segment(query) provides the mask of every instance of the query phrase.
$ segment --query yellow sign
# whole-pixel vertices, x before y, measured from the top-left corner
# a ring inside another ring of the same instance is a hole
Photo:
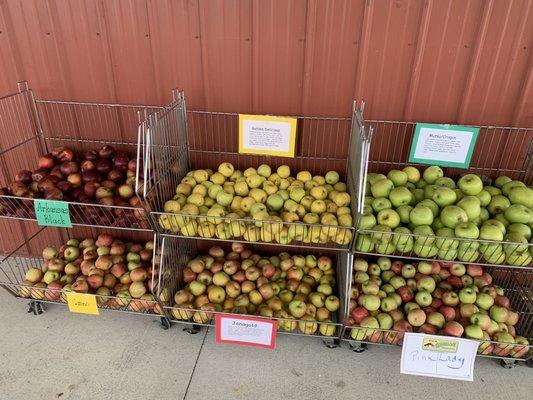
[[[297,123],[297,118],[291,117],[283,117],[263,115],[257,115],[239,114],[239,153],[279,156],[284,157],[295,157],[295,150]]]
[[[453,340],[442,339],[424,338],[422,344],[422,348],[425,350],[439,352],[456,353],[458,348],[458,342]]]
[[[87,314],[95,315],[99,315],[99,310],[97,306],[96,296],[91,294],[80,293],[72,292],[67,292],[66,294],[68,307],[70,312],[80,313]]]

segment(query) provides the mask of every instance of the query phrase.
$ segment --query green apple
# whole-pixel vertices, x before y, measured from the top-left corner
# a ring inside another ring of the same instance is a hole
[[[376,173],[368,173],[367,177],[367,181],[372,185],[379,180],[386,179],[388,178],[385,175]]]
[[[417,292],[415,296],[415,300],[418,305],[422,307],[426,307],[430,305],[431,304],[433,299],[431,294],[427,291],[425,290],[421,290]]]
[[[503,213],[501,214],[496,214],[494,217],[495,220],[500,222],[506,229],[510,224],[510,223],[506,218],[504,214]]]
[[[488,225],[492,225],[498,227],[502,232],[504,235],[506,232],[506,227],[501,221],[494,219],[490,219],[483,223],[483,226]]]
[[[423,178],[428,184],[432,184],[436,182],[436,180],[444,176],[444,172],[442,170],[439,166],[429,166],[423,173]]]
[[[410,213],[413,208],[412,206],[408,205],[400,205],[396,210],[400,218],[401,223],[404,224],[409,224],[410,222]]]
[[[525,206],[521,204],[513,204],[506,209],[504,213],[505,218],[511,223],[519,223],[526,224],[533,220],[533,211]]]
[[[469,221],[474,220],[480,216],[481,210],[481,204],[479,198],[474,196],[465,196],[456,204],[463,209],[467,215]]]
[[[357,234],[355,246],[357,251],[362,252],[371,252],[374,248],[374,243],[371,238],[371,234],[364,234],[358,233],[360,234]]]
[[[479,236],[480,232],[477,226],[470,222],[463,222],[458,224],[455,228],[455,233],[456,237],[460,238],[471,239],[477,239]]]
[[[511,232],[507,234],[504,238],[506,242],[510,242],[510,244],[504,244],[503,247],[505,253],[509,255],[515,253],[522,253],[527,252],[529,247],[527,239],[520,234]]]
[[[434,218],[438,216],[440,211],[440,209],[439,207],[433,200],[429,199],[425,199],[415,205],[420,206],[425,206],[429,207],[432,211],[433,215]]]
[[[379,212],[377,216],[377,221],[379,225],[384,225],[389,227],[393,229],[400,225],[400,218],[399,214],[395,211],[391,209],[385,209],[380,211]]]
[[[509,254],[506,255],[506,262],[511,265],[516,266],[528,266],[530,265],[532,261],[532,257],[530,253],[529,252],[519,253],[515,253]]]
[[[451,261],[456,259],[458,254],[458,250],[457,249],[449,248],[442,248],[438,250],[437,257],[442,260]]]
[[[455,192],[457,197],[457,201],[461,200],[464,196],[464,194],[460,189],[456,188],[455,190],[454,188],[454,192]]]
[[[414,204],[418,203],[425,199],[425,194],[424,189],[417,188],[412,190],[413,200]]]
[[[483,183],[480,177],[474,174],[466,174],[459,179],[458,184],[459,189],[466,195],[475,196],[480,193],[483,189]]]
[[[339,180],[339,174],[335,171],[328,171],[325,176],[325,180],[328,184],[332,185],[336,184]]]
[[[512,181],[512,179],[506,176],[499,176],[495,181],[494,183],[497,188],[501,188],[507,183]]]
[[[422,205],[418,205],[412,209],[410,213],[410,219],[411,223],[415,226],[426,225],[431,225],[433,221],[434,216],[432,211],[429,207]]]
[[[392,242],[385,242],[381,243],[377,243],[375,247],[376,252],[380,254],[388,255],[392,254],[396,252],[396,249]]]
[[[502,193],[500,189],[496,187],[492,186],[485,186],[484,189],[486,191],[492,196],[499,195]]]
[[[511,191],[515,188],[522,187],[526,187],[526,186],[523,182],[519,181],[513,181],[505,183],[501,189],[504,195],[509,197]]]
[[[438,186],[429,184],[431,185],[427,185],[424,189],[424,195],[426,199],[432,199],[434,195],[439,188]]]
[[[228,206],[232,203],[233,199],[233,194],[227,192],[223,190],[219,191],[216,195],[216,199],[217,203],[224,207]]]
[[[466,262],[470,262],[470,263],[474,262],[478,260],[480,255],[479,251],[476,249],[473,250],[469,249],[458,249],[458,251],[457,258],[461,261]]]
[[[476,302],[475,304],[480,308],[485,310],[489,310],[492,306],[494,304],[494,300],[490,294],[484,293],[478,293],[477,295]]]
[[[500,265],[504,263],[505,261],[505,254],[502,250],[501,252],[492,252],[489,254],[483,254],[485,261],[490,264]]]
[[[382,197],[388,197],[391,191],[394,187],[394,183],[389,179],[382,179],[375,182],[371,186],[371,192],[373,196],[373,197],[377,198]]]
[[[508,234],[509,233],[516,233],[524,237],[525,239],[530,240],[531,238],[531,229],[528,225],[524,224],[516,223],[514,224],[510,224],[506,229]]]
[[[485,240],[498,241],[502,241],[504,237],[504,235],[500,228],[494,225],[483,225],[479,231],[479,238]]]
[[[454,180],[448,177],[441,177],[436,180],[434,184],[441,187],[446,187],[451,189],[455,189],[456,187]]]
[[[433,245],[436,239],[434,235],[434,233],[431,227],[427,225],[421,225],[416,227],[413,230],[413,234],[418,236],[415,236],[415,243],[417,243],[421,245]]]
[[[403,186],[407,183],[408,179],[407,173],[404,172],[399,170],[393,169],[388,172],[387,177],[390,181],[392,181],[395,187]]]
[[[479,220],[480,224],[482,224],[487,221],[490,217],[490,215],[487,209],[485,208],[481,208],[480,213]]]
[[[300,187],[294,187],[293,189],[289,191],[289,197],[296,202],[299,203],[301,200],[306,194],[305,189]]]
[[[486,207],[489,203],[490,205],[491,198],[491,194],[486,190],[482,190],[481,192],[476,195],[476,197],[480,200],[480,204],[482,207]]]
[[[388,330],[392,328],[394,322],[391,316],[387,313],[382,312],[378,314],[374,317],[378,320],[380,329]]]
[[[280,210],[283,206],[284,201],[282,197],[278,194],[274,193],[274,194],[269,195],[266,201],[266,203],[267,207],[271,210],[276,211]]]
[[[428,181],[427,183],[424,179],[422,179],[415,183],[416,188],[423,189],[428,185]]]
[[[455,233],[453,229],[446,227],[437,230],[436,233],[437,238],[435,242],[436,246],[440,249],[455,249],[459,246],[459,242],[455,237]]]
[[[512,204],[519,204],[525,206],[529,208],[533,208],[533,191],[531,188],[518,186],[510,190],[509,195],[509,199]]]
[[[456,200],[456,196],[455,191],[447,187],[438,187],[434,192],[432,199],[438,206],[442,208],[448,205],[455,204]]]
[[[414,248],[415,255],[416,254],[421,257],[425,258],[429,258],[433,257],[438,254],[439,248],[434,245],[423,245],[416,243],[415,243],[413,248]]]
[[[461,207],[455,206],[447,206],[441,211],[440,218],[443,224],[447,227],[455,229],[458,224],[463,223],[468,221],[468,217],[465,211]]]
[[[395,208],[405,205],[410,204],[413,198],[411,191],[405,187],[396,187],[392,189],[389,195],[389,199]]]
[[[392,239],[392,243],[396,246],[398,246],[398,244],[404,244],[409,240],[407,239],[412,238],[411,233],[411,232],[408,228],[404,227],[396,227],[398,228],[394,229],[394,233]]]
[[[442,222],[438,216],[437,218],[435,218],[431,226],[434,231],[445,227],[443,223]]]
[[[483,331],[480,326],[476,325],[467,325],[464,332],[466,337],[470,339],[482,340],[484,338]]]
[[[403,172],[407,174],[407,176],[408,182],[413,183],[417,183],[420,179],[420,174],[419,170],[415,167],[411,166],[407,166],[402,169]]]
[[[359,218],[359,228],[364,230],[373,228],[377,223],[376,219],[374,215],[370,213],[363,213]]]
[[[487,208],[490,214],[494,215],[499,214],[505,212],[505,211],[511,204],[508,198],[502,195],[496,195],[492,196],[491,200]]]
[[[382,197],[380,198],[375,198],[373,202],[372,203],[372,208],[376,213],[384,209],[387,209],[392,208],[392,204],[389,199]]]
[[[460,302],[464,304],[474,304],[477,298],[477,294],[475,290],[471,287],[466,287],[462,289],[458,292]]]

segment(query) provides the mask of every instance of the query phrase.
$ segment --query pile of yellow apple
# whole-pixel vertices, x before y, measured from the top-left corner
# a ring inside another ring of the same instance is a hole
[[[307,243],[324,243],[333,242],[339,245],[348,245],[352,239],[353,223],[350,207],[351,198],[347,191],[347,185],[339,180],[339,174],[334,171],[327,172],[325,176],[312,176],[309,171],[299,171],[294,178],[288,165],[279,166],[274,173],[269,165],[263,164],[256,168],[249,168],[244,171],[236,170],[232,164],[226,162],[221,164],[216,172],[206,169],[195,170],[188,173],[177,187],[175,196],[164,204],[164,213],[159,218],[159,224],[164,230],[185,236],[225,239],[242,238],[247,241],[256,241],[286,244],[296,241]]]

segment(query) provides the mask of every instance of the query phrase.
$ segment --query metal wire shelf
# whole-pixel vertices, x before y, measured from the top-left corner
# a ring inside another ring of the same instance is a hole
[[[26,272],[32,268],[40,269],[45,261],[42,256],[28,255],[27,248],[34,249],[43,244],[47,246],[56,244],[57,233],[55,228],[45,227],[40,227],[15,249],[0,261],[0,285],[13,296],[22,300],[28,300],[32,303],[38,303],[66,305],[66,292],[60,289],[30,286],[24,281]],[[105,295],[95,294],[98,308],[104,310],[110,310],[166,318],[164,310],[164,303],[154,294],[159,290],[157,283],[160,269],[159,267],[160,257],[157,251],[157,236],[153,234],[154,248],[151,264],[152,272],[147,282],[148,288],[152,287],[154,292],[146,291],[152,294],[152,299],[142,299],[119,297],[115,295]],[[71,230],[63,230],[69,239],[75,236]]]
[[[128,154],[130,158],[138,161],[137,139],[139,122],[163,107],[151,106],[79,102],[35,99],[32,92],[23,81],[19,86],[19,92],[0,99],[0,136],[1,140],[0,159],[0,181],[9,184],[20,170],[33,171],[40,156],[50,153],[54,148],[68,147],[78,154],[97,149],[104,144],[114,146],[117,151]],[[64,201],[68,202],[72,224],[77,226],[108,227],[132,230],[151,231],[148,215],[142,207],[141,201],[135,196],[126,201],[112,200],[116,204],[88,202],[89,197],[85,197],[81,186],[80,191],[84,201],[77,201],[73,193],[74,189],[64,192]],[[18,195],[5,188],[0,190],[0,217],[22,220],[35,220],[34,203],[35,193],[26,189],[22,195]],[[128,176],[132,186],[142,186],[142,175],[138,171]]]
[[[516,268],[496,266],[483,266],[483,272],[490,274],[492,278],[492,285],[497,285],[504,289],[505,294],[509,298],[510,306],[519,316],[519,323],[515,326],[516,334],[524,337],[529,341],[529,345],[504,343],[491,340],[481,340],[478,356],[526,361],[533,357],[533,269],[524,269],[518,274]],[[359,327],[361,326],[349,324],[349,316],[351,311],[350,298],[356,272],[354,268],[349,268],[349,272],[347,294],[345,298],[345,308],[346,312],[340,341],[348,342],[355,351],[363,351],[362,343],[385,345],[402,345],[404,332],[388,329]],[[375,262],[378,257],[364,258],[369,262]],[[354,334],[355,338],[351,336],[353,330],[357,330]],[[517,353],[512,356],[511,352]]]
[[[354,222],[347,226],[312,224],[296,221],[292,222],[265,220],[255,220],[232,213],[228,216],[223,215],[218,218],[208,218],[204,215],[193,215],[182,212],[170,213],[163,211],[164,203],[174,197],[176,187],[190,170],[199,168],[216,169],[221,162],[230,162],[238,169],[244,169],[266,163],[275,168],[284,163],[294,170],[308,170],[315,174],[324,174],[329,170],[337,170],[346,182],[350,197],[351,218],[355,221],[357,206],[364,200],[361,195],[362,183],[354,179],[366,166],[365,157],[368,141],[362,117],[363,105],[358,110],[355,105],[351,118],[298,117],[298,135],[296,157],[291,158],[237,154],[238,114],[200,111],[187,111],[183,93],[176,93],[174,101],[165,109],[150,116],[140,125],[139,148],[143,147],[145,185],[139,193],[150,213],[153,229],[164,235],[188,238],[205,238],[223,241],[237,241],[327,249],[350,250],[355,236]]]
[[[359,205],[356,237],[354,241],[354,251],[361,254],[376,255],[390,255],[396,257],[423,260],[429,260],[468,262],[489,266],[524,267],[533,267],[533,244],[523,243],[425,235],[411,233],[385,232],[373,229],[361,229],[359,223],[360,219],[365,207],[364,201]],[[482,126],[477,126],[480,130],[469,169],[443,168],[444,176],[454,178],[466,173],[477,173],[485,182],[502,175],[506,175],[513,179],[519,179],[527,185],[533,184],[533,128]],[[409,165],[419,168],[422,165],[407,162],[416,124],[411,122],[372,120],[366,120],[365,124],[372,130],[371,145],[368,156],[368,171],[385,174],[392,169],[400,169]],[[363,185],[362,195],[364,199],[368,188],[366,171],[356,177]]]
[[[286,318],[266,317],[272,320],[278,321],[278,333],[304,336],[309,337],[320,337],[326,341],[337,340],[340,336],[342,329],[342,316],[346,314],[345,305],[346,282],[348,267],[351,263],[352,255],[347,252],[335,252],[330,249],[327,255],[331,257],[335,267],[335,272],[336,283],[333,294],[339,296],[340,306],[337,312],[331,313],[331,321],[307,321],[295,318]],[[186,284],[183,273],[187,263],[201,253],[196,244],[202,245],[200,241],[192,241],[176,237],[165,237],[161,239],[161,272],[158,286],[161,291],[168,291],[163,294],[164,298],[173,299],[176,292],[185,288]],[[229,314],[221,311],[179,307],[175,305],[165,305],[166,314],[170,317],[171,322],[191,327],[214,326],[215,314]],[[269,255],[280,253],[273,253],[271,249],[260,244],[256,245],[248,243],[250,249],[260,251]],[[325,324],[329,329],[327,335],[320,333],[320,324]],[[291,247],[284,246],[283,250],[291,251]],[[209,243],[217,244],[221,242],[213,241]],[[308,329],[310,333],[303,333]],[[160,291],[158,297],[162,296]]]

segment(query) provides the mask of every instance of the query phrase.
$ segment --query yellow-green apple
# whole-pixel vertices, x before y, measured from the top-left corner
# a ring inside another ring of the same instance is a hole
[[[413,309],[408,313],[407,317],[408,321],[412,326],[417,327],[418,327],[424,324],[426,320],[426,315],[424,311],[420,309]]]
[[[506,308],[495,305],[494,305],[490,308],[489,313],[490,317],[495,321],[499,323],[505,323],[507,320],[509,316],[509,310]]]
[[[443,315],[439,312],[432,312],[427,315],[427,323],[428,323],[436,327],[436,328],[441,329],[444,325],[446,321]]]
[[[300,318],[304,316],[307,308],[305,303],[303,301],[297,300],[293,300],[289,303],[288,307],[290,314],[296,318]]]
[[[494,351],[494,355],[501,356],[499,357],[504,357],[508,356],[514,347],[515,340],[512,335],[506,332],[497,332],[493,338],[495,342],[499,342],[495,346]]]
[[[430,293],[424,290],[421,290],[416,293],[415,298],[416,302],[422,307],[424,307],[429,306],[432,302],[432,297]]]

